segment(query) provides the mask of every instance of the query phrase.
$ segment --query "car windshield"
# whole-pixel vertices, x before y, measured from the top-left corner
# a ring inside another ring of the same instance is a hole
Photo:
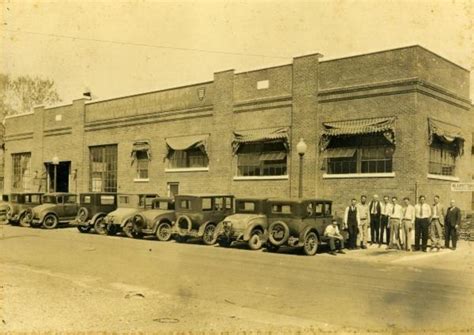
[[[57,203],[56,197],[51,195],[47,195],[43,196],[43,203],[49,203],[53,204]]]
[[[140,207],[151,208],[153,202],[156,197],[157,196],[149,195],[141,195],[140,198],[139,205]]]
[[[236,211],[239,213],[254,213],[256,210],[256,202],[252,201],[237,201],[236,204]]]
[[[29,195],[25,197],[25,203],[40,203],[40,200],[41,196],[36,194],[31,194],[33,195]]]
[[[292,213],[291,206],[290,204],[273,204],[271,208],[272,208],[272,213],[289,214],[291,214]]]
[[[14,194],[16,195],[11,195],[10,198],[11,198],[10,201],[13,202],[18,202],[19,197],[17,196],[19,195]]]

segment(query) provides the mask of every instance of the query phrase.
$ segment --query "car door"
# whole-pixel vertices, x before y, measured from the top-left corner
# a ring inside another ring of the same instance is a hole
[[[56,206],[55,211],[57,215],[60,220],[65,216],[65,209],[64,200],[64,196],[60,195],[62,196],[57,196],[56,200],[57,202]]]
[[[64,216],[68,218],[73,218],[76,216],[77,212],[77,200],[75,195],[67,195],[65,196],[64,197]]]

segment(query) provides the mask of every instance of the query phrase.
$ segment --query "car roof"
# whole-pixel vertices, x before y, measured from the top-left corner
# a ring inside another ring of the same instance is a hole
[[[117,195],[124,196],[124,195],[127,196],[133,196],[137,195],[138,196],[142,196],[142,195],[158,197],[158,194],[156,193],[117,193]]]
[[[53,192],[51,193],[46,193],[43,195],[52,196],[68,195],[78,195],[74,193],[62,192]]]
[[[153,200],[155,201],[174,201],[174,199],[170,197],[157,197],[157,198]]]
[[[197,193],[195,194],[179,194],[175,196],[178,197],[194,197],[198,198],[205,197],[235,197],[231,194],[223,194],[201,193]]]
[[[262,197],[243,197],[241,198],[236,198],[236,201],[268,201],[269,199],[270,198]]]
[[[80,193],[80,195],[117,195],[117,193],[115,192],[83,192],[85,193]]]
[[[300,203],[309,201],[322,202],[332,202],[331,200],[318,198],[300,198],[302,199],[294,198],[271,198],[270,197],[269,202],[282,203]]]
[[[42,195],[45,193],[41,192],[14,192],[10,193],[10,195]]]

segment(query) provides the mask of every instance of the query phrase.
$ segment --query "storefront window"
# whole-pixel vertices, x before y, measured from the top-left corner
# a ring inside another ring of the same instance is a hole
[[[12,192],[21,192],[30,191],[31,183],[31,153],[17,153],[12,155],[13,172],[12,179]]]

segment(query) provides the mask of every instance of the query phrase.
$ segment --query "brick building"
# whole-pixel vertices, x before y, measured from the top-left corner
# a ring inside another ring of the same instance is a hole
[[[295,146],[302,137],[307,145],[303,167],[304,195],[332,198],[338,211],[353,197],[373,193],[413,197],[418,194],[439,194],[446,200],[453,196],[465,210],[471,207],[472,193],[451,192],[451,182],[471,182],[473,177],[472,154],[473,113],[469,97],[469,71],[419,46],[402,48],[325,61],[317,54],[294,58],[292,64],[239,73],[232,70],[215,73],[213,81],[164,90],[96,101],[78,99],[68,105],[53,107],[36,107],[33,113],[10,117],[5,120],[5,191],[38,190],[52,190],[54,183],[54,159],[60,161],[56,166],[56,190],[78,192],[90,191],[153,192],[164,194],[199,192],[228,192],[240,196],[257,196],[282,197],[298,195],[299,158]]]

